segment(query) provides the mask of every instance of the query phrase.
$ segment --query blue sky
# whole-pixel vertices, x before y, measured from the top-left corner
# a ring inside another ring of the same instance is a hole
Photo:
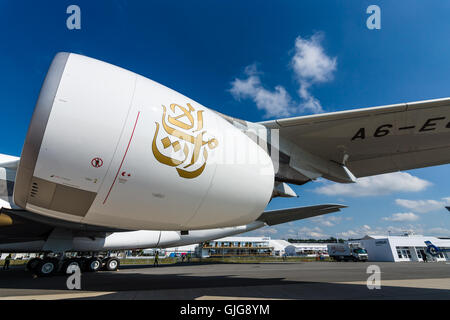
[[[292,104],[301,105],[306,99],[299,94],[300,82],[292,62],[296,52],[296,38],[311,42],[316,34],[316,45],[329,60],[335,62],[324,82],[308,77],[307,93],[327,112],[450,96],[450,49],[448,17],[450,2],[438,1],[249,1],[39,1],[4,1],[0,2],[0,97],[4,137],[0,146],[0,153],[19,155],[41,85],[53,56],[60,51],[75,52],[103,60],[141,74],[176,90],[215,110],[250,121],[267,120],[267,112],[260,108],[251,95],[233,95],[231,90],[236,79],[245,80],[249,78],[249,65],[260,80],[258,89],[272,94],[282,87]],[[344,212],[323,218],[298,222],[251,233],[268,235],[274,238],[285,238],[289,236],[313,237],[334,236],[355,236],[367,233],[399,232],[410,228],[419,233],[450,236],[450,214],[442,207],[450,195],[450,165],[408,171],[409,176],[391,176],[405,185],[384,194],[371,190],[372,195],[357,198],[341,194],[325,193],[319,188],[330,184],[321,181],[294,188],[300,197],[296,199],[276,199],[270,203],[269,209],[324,203],[342,203],[350,206]],[[68,30],[66,26],[66,9],[71,3],[81,7],[81,30]],[[374,3],[381,8],[381,30],[369,30],[366,26],[366,8]],[[289,115],[311,114],[311,109],[291,108]]]

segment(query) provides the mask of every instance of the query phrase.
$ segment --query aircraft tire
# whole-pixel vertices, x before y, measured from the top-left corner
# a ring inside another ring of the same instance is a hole
[[[44,277],[48,277],[54,275],[56,272],[58,268],[59,261],[57,259],[53,258],[45,258],[40,261],[37,265],[35,270],[38,276]]]
[[[91,272],[95,272],[100,271],[103,265],[102,262],[99,258],[95,257],[94,257],[87,260],[86,269],[86,271]]]
[[[120,260],[117,258],[107,258],[105,262],[104,270],[109,271],[117,271],[120,265]]]
[[[33,258],[29,260],[26,265],[26,270],[34,272],[36,272],[36,269],[39,263],[42,259],[38,258]]]
[[[73,265],[77,265],[79,268],[81,272],[82,268],[82,263],[80,259],[74,259],[73,258],[66,260],[63,264],[62,269],[61,269],[64,274],[67,274],[69,267]]]

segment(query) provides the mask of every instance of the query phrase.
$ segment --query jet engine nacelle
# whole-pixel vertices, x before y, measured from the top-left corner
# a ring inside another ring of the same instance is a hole
[[[272,161],[263,149],[215,112],[180,94],[153,81],[126,70],[97,60],[75,54],[59,53],[52,63],[40,93],[23,149],[15,183],[14,204],[35,213],[69,221],[127,229],[188,230],[243,225],[255,220],[263,211],[271,197],[274,183],[274,171]]]

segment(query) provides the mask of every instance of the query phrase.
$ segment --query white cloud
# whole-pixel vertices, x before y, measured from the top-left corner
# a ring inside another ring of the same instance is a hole
[[[300,96],[303,100],[303,101],[300,105],[300,110],[303,112],[307,112],[309,111],[314,114],[320,113],[324,112],[319,100],[318,100],[309,93],[308,89],[310,86],[310,84],[306,82],[301,81],[300,83],[301,85],[299,91],[298,91]]]
[[[259,229],[254,232],[258,234],[260,235],[263,236],[273,235],[278,233],[278,230],[275,228],[271,228],[267,227],[265,228]]]
[[[396,204],[411,210],[412,211],[418,213],[425,213],[440,210],[445,208],[443,207],[450,205],[450,197],[446,197],[448,198],[442,198],[441,201],[431,200],[415,200],[397,199],[395,200]]]
[[[318,239],[323,238],[327,238],[330,236],[326,234],[318,227],[310,228],[304,227],[300,229],[299,230],[299,234],[300,238],[313,238]]]
[[[346,231],[338,233],[338,236],[344,238],[350,238],[361,237],[363,236],[363,232],[361,235],[359,232],[353,230],[350,230]]]
[[[248,77],[244,80],[236,79],[232,82],[232,87],[230,91],[234,98],[238,100],[242,98],[248,98],[254,101],[258,109],[265,112],[265,117],[282,116],[288,116],[293,112],[293,108],[291,105],[291,98],[285,89],[281,86],[276,86],[272,92],[263,87],[255,64],[246,67],[245,73]]]
[[[259,109],[265,112],[264,117],[288,116],[299,112],[322,113],[323,109],[319,101],[315,97],[311,95],[309,89],[313,84],[326,82],[332,80],[337,63],[335,58],[331,58],[325,54],[324,50],[320,43],[323,38],[323,33],[316,33],[309,39],[305,39],[301,37],[297,37],[295,44],[295,53],[291,61],[292,69],[299,84],[298,94],[302,102],[295,102],[283,86],[277,85],[273,90],[269,90],[264,87],[261,81],[260,74],[255,64],[250,65],[245,68],[246,79],[241,79],[237,78],[232,81],[230,92],[235,99],[252,99]]]
[[[385,221],[401,222],[410,221],[415,221],[419,219],[419,216],[411,212],[407,212],[409,213],[396,213],[389,217],[387,217],[381,218]]]
[[[318,100],[310,94],[309,89],[312,84],[326,82],[332,80],[334,71],[336,70],[337,62],[336,57],[331,58],[325,54],[321,42],[323,38],[323,33],[316,33],[309,39],[304,39],[298,36],[295,42],[295,54],[291,62],[294,71],[300,85],[298,92],[303,101],[300,105],[301,111],[310,111],[313,113],[318,113],[323,112],[323,108]]]
[[[338,236],[344,238],[352,238],[354,239],[361,238],[367,235],[377,235],[386,236],[390,234],[393,235],[401,235],[405,233],[405,231],[411,231],[415,234],[423,234],[423,229],[421,226],[408,224],[403,226],[395,226],[381,227],[379,226],[375,228],[371,228],[370,226],[366,225],[342,232],[337,233]]]
[[[450,229],[448,229],[440,227],[434,227],[436,228],[431,228],[427,230],[427,234],[429,234],[435,236],[439,236],[450,237]]]
[[[342,217],[338,216],[327,216],[329,217],[321,216],[316,216],[318,217],[311,218],[311,222],[319,224],[325,227],[332,227],[338,224],[342,221]]]
[[[376,176],[366,177],[358,179],[356,183],[350,184],[329,183],[322,187],[316,188],[314,192],[331,196],[347,196],[354,197],[375,196],[391,194],[397,192],[417,192],[425,189],[432,184],[427,181],[411,175],[411,174],[403,172],[395,172]]]
[[[299,36],[295,42],[295,54],[292,60],[293,69],[299,79],[313,83],[325,82],[331,80],[337,64],[336,58],[331,58],[326,55],[323,48],[320,43],[323,38],[323,33],[317,32],[309,39],[304,39]]]

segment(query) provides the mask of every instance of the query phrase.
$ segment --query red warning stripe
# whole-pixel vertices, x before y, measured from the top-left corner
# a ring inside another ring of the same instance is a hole
[[[113,182],[105,199],[103,203],[104,204],[105,204],[109,196],[116,181],[123,164],[128,151],[132,140],[134,135],[134,134],[138,121],[140,114],[140,110],[137,115],[137,116],[132,133],[127,147],[124,155]]]

